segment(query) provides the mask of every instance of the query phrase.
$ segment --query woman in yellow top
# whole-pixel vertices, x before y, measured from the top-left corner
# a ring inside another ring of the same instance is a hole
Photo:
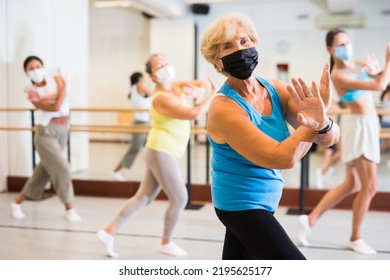
[[[164,229],[159,252],[173,256],[182,256],[187,255],[186,251],[174,244],[172,237],[174,229],[187,202],[188,196],[184,182],[177,159],[185,153],[190,136],[190,120],[195,120],[208,111],[209,105],[215,93],[215,85],[210,80],[211,88],[208,83],[203,81],[197,81],[173,83],[175,71],[163,54],[155,54],[150,57],[146,64],[146,71],[156,84],[155,92],[152,97],[150,113],[151,113],[151,129],[148,135],[145,151],[145,158],[147,165],[144,177],[136,194],[127,201],[111,223],[97,233],[97,237],[103,244],[109,257],[115,257],[119,255],[113,251],[114,236],[124,222],[155,199],[159,192],[163,189],[168,198],[169,204],[164,216]],[[194,97],[201,88],[211,89],[212,93],[199,102],[195,100],[196,105],[192,107],[186,104],[186,95],[182,92],[186,92]]]

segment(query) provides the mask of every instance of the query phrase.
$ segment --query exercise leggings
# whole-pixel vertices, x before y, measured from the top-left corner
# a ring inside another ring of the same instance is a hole
[[[168,206],[165,212],[164,221],[163,237],[171,240],[174,229],[188,201],[188,196],[186,188],[177,159],[165,153],[159,152],[145,147],[145,158],[147,165],[144,177],[137,192],[132,198],[128,199],[112,223],[114,225],[118,228],[129,218],[133,216],[155,199],[162,189],[163,189],[168,198]]]
[[[266,260],[305,260],[304,256],[291,240],[285,231],[273,215],[273,213],[265,210],[259,209],[239,211],[224,211],[215,209],[217,215],[221,222],[225,225],[226,229],[223,251],[222,259],[227,260],[259,259]]]

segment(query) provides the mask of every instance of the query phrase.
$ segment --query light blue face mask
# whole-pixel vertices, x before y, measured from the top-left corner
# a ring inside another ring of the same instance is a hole
[[[340,46],[335,48],[335,56],[339,59],[343,61],[351,60],[353,52],[352,46],[353,45],[349,44],[345,46]]]

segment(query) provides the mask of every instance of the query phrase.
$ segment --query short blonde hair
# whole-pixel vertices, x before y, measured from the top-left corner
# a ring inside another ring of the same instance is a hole
[[[216,67],[216,61],[218,58],[219,46],[234,35],[238,27],[242,28],[246,32],[253,43],[258,43],[259,39],[253,21],[248,17],[242,14],[238,13],[234,13],[229,15],[219,18],[210,24],[206,30],[203,36],[201,44],[201,52],[204,58],[210,63],[214,66],[217,71],[226,76],[225,71],[221,70]]]

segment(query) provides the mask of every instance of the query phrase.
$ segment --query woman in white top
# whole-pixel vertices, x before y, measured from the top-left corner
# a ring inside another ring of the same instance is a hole
[[[40,162],[35,168],[33,174],[26,183],[18,196],[11,206],[13,216],[18,219],[22,219],[26,217],[21,208],[21,203],[27,198],[35,200],[42,198],[45,186],[50,180],[56,193],[65,207],[65,218],[71,221],[78,221],[82,219],[73,208],[74,193],[69,165],[62,152],[67,142],[69,129],[69,108],[66,96],[65,83],[62,77],[58,76],[52,77],[45,76],[43,61],[35,56],[28,56],[24,62],[24,71],[33,84],[25,89],[29,99],[36,108],[38,118],[34,142],[40,158]]]
[[[151,92],[144,84],[144,78],[141,72],[134,72],[130,77],[131,88],[130,91],[129,96],[131,103],[133,109],[149,109],[151,100]],[[114,170],[112,174],[114,178],[120,181],[124,181],[125,179],[123,175],[119,172],[123,168],[129,169],[132,165],[138,153],[144,145],[146,141],[147,134],[133,133],[132,136],[132,143],[128,150]],[[150,117],[149,112],[137,112],[134,114],[134,118],[133,125],[145,125],[149,123]]]

